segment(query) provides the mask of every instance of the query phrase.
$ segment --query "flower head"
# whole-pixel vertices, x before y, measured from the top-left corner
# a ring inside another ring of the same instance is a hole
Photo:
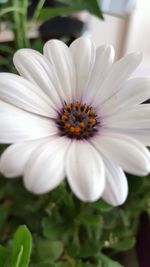
[[[145,145],[150,145],[150,106],[142,103],[150,97],[150,78],[128,78],[141,62],[141,54],[135,53],[129,55],[114,63],[114,51],[111,46],[105,45],[97,48],[89,38],[81,37],[73,42],[69,48],[59,40],[49,40],[44,47],[44,55],[31,49],[21,49],[14,55],[14,64],[20,75],[0,73],[0,143],[11,144],[2,155],[0,161],[0,170],[7,177],[23,176],[25,187],[30,191],[40,195],[57,187],[66,176],[69,184],[75,195],[83,201],[95,201],[101,197],[111,205],[120,205],[125,201],[128,191],[127,180],[124,171],[137,175],[147,175],[150,170],[150,154]]]

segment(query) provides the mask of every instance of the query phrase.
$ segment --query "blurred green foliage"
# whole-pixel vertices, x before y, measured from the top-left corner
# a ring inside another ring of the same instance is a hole
[[[0,0],[0,31],[5,28],[5,30],[12,30],[14,37],[14,41],[0,44],[0,66],[5,67],[5,70],[12,71],[10,72],[15,72],[12,62],[12,57],[15,51],[21,48],[30,47],[34,49],[39,50],[36,43],[29,38],[29,32],[34,28],[38,21],[43,22],[53,17],[58,16],[63,16],[70,15],[73,13],[85,10],[102,19],[103,19],[103,15],[99,5],[97,4],[97,0],[77,0],[73,1],[61,0],[57,1],[57,5],[53,7],[43,7],[47,0],[41,0],[35,1],[25,0]],[[35,4],[36,1],[36,6],[33,10],[32,15],[29,16],[29,10],[31,3]]]
[[[136,241],[136,236],[140,214],[144,211],[150,216],[150,182],[149,177],[143,178],[128,176],[129,184],[129,196],[126,203],[122,206],[114,208],[101,200],[94,203],[82,203],[73,195],[64,182],[55,190],[47,194],[36,196],[26,191],[20,178],[12,179],[0,178],[0,236],[1,244],[8,248],[0,247],[0,254],[4,254],[3,258],[8,258],[7,254],[10,247],[14,250],[13,254],[15,258],[21,250],[21,243],[27,249],[27,242],[31,244],[31,237],[27,236],[27,241],[22,242],[24,233],[21,233],[19,238],[19,229],[15,235],[13,241],[10,240],[17,227],[24,224],[30,229],[33,237],[33,246],[31,258],[30,267],[48,267],[52,266],[61,267],[73,266],[82,267],[90,267],[94,266],[103,267],[118,267],[122,265],[112,260],[113,256],[118,252],[128,250],[134,246]],[[12,242],[16,242],[15,249]],[[26,252],[29,256],[30,249]],[[21,264],[17,267],[23,267]],[[18,238],[19,241],[14,241]]]

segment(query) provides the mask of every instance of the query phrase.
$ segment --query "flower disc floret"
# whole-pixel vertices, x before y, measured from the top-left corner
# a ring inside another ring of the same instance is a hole
[[[56,121],[57,124],[59,129],[60,135],[70,137],[68,138],[83,139],[87,139],[91,137],[98,131],[98,127],[100,123],[97,116],[95,111],[92,106],[88,105],[84,103],[84,104],[78,102],[74,102],[72,103],[65,103],[64,106],[61,111],[58,115],[58,119]]]

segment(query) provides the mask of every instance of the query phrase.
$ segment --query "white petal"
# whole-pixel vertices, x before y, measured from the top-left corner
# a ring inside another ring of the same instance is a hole
[[[70,50],[71,52],[75,63],[76,75],[77,82],[76,87],[76,91],[74,96],[76,101],[77,100],[80,101],[82,96],[83,96],[83,93],[86,89],[87,84],[90,78],[91,72],[93,68],[95,60],[96,50],[94,43],[88,38],[84,37],[81,37],[77,39],[70,45]]]
[[[72,102],[72,92],[74,91],[75,85],[75,72],[74,63],[70,52],[68,47],[62,42],[58,40],[49,40],[44,46],[44,54],[55,68],[55,69],[61,90],[61,94],[64,100],[68,102]]]
[[[49,101],[53,100],[52,101],[56,104],[54,105],[59,105],[61,104],[60,95],[55,91],[59,89],[59,84],[58,84],[56,75],[52,65],[49,62],[43,55],[36,51],[32,49],[19,49],[15,54],[13,60],[16,68],[20,74],[22,76],[29,80],[33,83],[38,86],[37,91],[38,92],[39,91],[44,93],[49,97]],[[53,105],[53,103],[50,104]]]
[[[150,129],[127,129],[126,132],[124,128],[123,134],[125,134],[134,138],[138,140],[142,143],[147,146],[150,146]]]
[[[115,53],[113,47],[108,45],[104,45],[99,47],[96,49],[96,57],[90,80],[85,91],[85,98],[88,102],[92,102],[91,101],[95,95],[99,90],[102,83],[106,77],[110,68],[111,67],[114,60],[114,57]]]
[[[106,118],[105,119],[105,123],[107,126],[108,127],[122,129],[126,129],[124,130],[131,129],[150,129],[150,105],[146,104],[142,104],[133,107],[129,109],[128,110],[124,109],[118,113],[118,112],[113,115]]]
[[[146,148],[138,141],[137,140],[125,135],[114,133],[104,132],[100,135],[95,137],[95,139],[93,138],[91,142],[94,144],[97,149],[101,152],[110,160],[111,160],[118,165],[128,172],[137,175],[147,175],[150,171],[150,154],[147,148]]]
[[[44,141],[40,139],[36,141],[31,141],[27,142],[14,144],[8,147],[3,153],[0,159],[0,172],[4,174],[4,176],[11,178],[14,177],[21,176],[25,167],[26,163],[29,158],[31,154],[31,153]]]
[[[105,181],[104,167],[103,162],[100,156],[97,152],[89,143],[81,141],[74,141],[71,145],[67,154],[66,161],[66,170],[68,182],[71,188],[74,193],[80,200],[87,201],[95,201],[100,198],[102,193],[104,189]]]
[[[128,186],[127,179],[122,169],[107,159],[104,160],[106,175],[106,183],[104,191],[102,197],[106,202],[114,206],[122,205],[125,201],[127,197],[128,191]]]
[[[117,91],[119,91],[120,87],[124,82],[125,80],[129,78],[129,77],[132,73],[137,67],[140,63],[142,59],[142,57],[140,53],[133,53],[126,56],[115,63],[114,63],[107,76],[107,77],[102,84],[99,91],[95,97],[95,101],[94,104],[98,106],[99,106],[115,94],[116,94]]]
[[[35,115],[19,109],[15,107],[1,101],[0,102],[0,143],[6,143],[8,144],[16,142],[23,142],[23,141],[35,139],[53,135],[58,133],[57,132],[57,128],[54,123],[51,119],[44,118],[40,116]]]
[[[104,103],[100,109],[102,114],[104,114],[106,115],[114,113],[114,112],[122,110],[123,108],[127,108],[133,105],[136,105],[141,103],[145,101],[150,98],[150,78],[144,78],[140,77],[138,78],[134,78],[127,81],[126,81],[122,87],[119,92],[110,98]]]
[[[29,81],[25,79],[24,78],[14,74],[4,73],[0,73],[0,99],[8,103],[18,107],[25,110],[29,111],[33,113],[39,114],[43,116],[52,117],[56,116],[56,112],[54,110],[50,105],[50,103],[46,102],[42,95],[39,94],[39,90],[37,90],[37,87]]]
[[[31,157],[30,157],[25,169],[24,179],[24,183],[27,189],[32,192],[38,194],[46,193],[46,192],[50,191],[58,186],[64,178],[65,176],[64,161],[70,140],[62,137],[58,138],[54,137],[51,141],[45,143],[39,147],[32,153]]]
[[[121,107],[128,107],[132,105],[136,105],[141,103],[149,99],[150,97],[150,78],[146,77],[140,77],[138,78],[134,78],[129,80],[124,84],[122,88],[118,93],[118,100],[120,104]]]

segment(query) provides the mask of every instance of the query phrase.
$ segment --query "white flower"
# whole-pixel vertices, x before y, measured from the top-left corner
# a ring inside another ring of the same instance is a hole
[[[96,49],[92,41],[84,36],[73,42],[69,48],[63,43],[57,40],[48,41],[44,47],[44,55],[31,49],[21,49],[14,55],[14,63],[21,76],[5,73],[0,73],[0,143],[13,144],[7,148],[1,157],[0,164],[1,172],[8,177],[23,176],[25,186],[29,191],[39,194],[47,192],[57,187],[66,176],[71,189],[78,198],[84,201],[95,201],[101,197],[113,205],[120,205],[125,201],[128,191],[127,180],[123,170],[136,175],[147,175],[150,170],[150,154],[145,145],[150,145],[150,106],[145,104],[139,105],[150,97],[150,78],[128,78],[141,62],[141,55],[137,53],[130,54],[113,64],[114,56],[114,51],[112,47],[107,45],[101,46]]]

